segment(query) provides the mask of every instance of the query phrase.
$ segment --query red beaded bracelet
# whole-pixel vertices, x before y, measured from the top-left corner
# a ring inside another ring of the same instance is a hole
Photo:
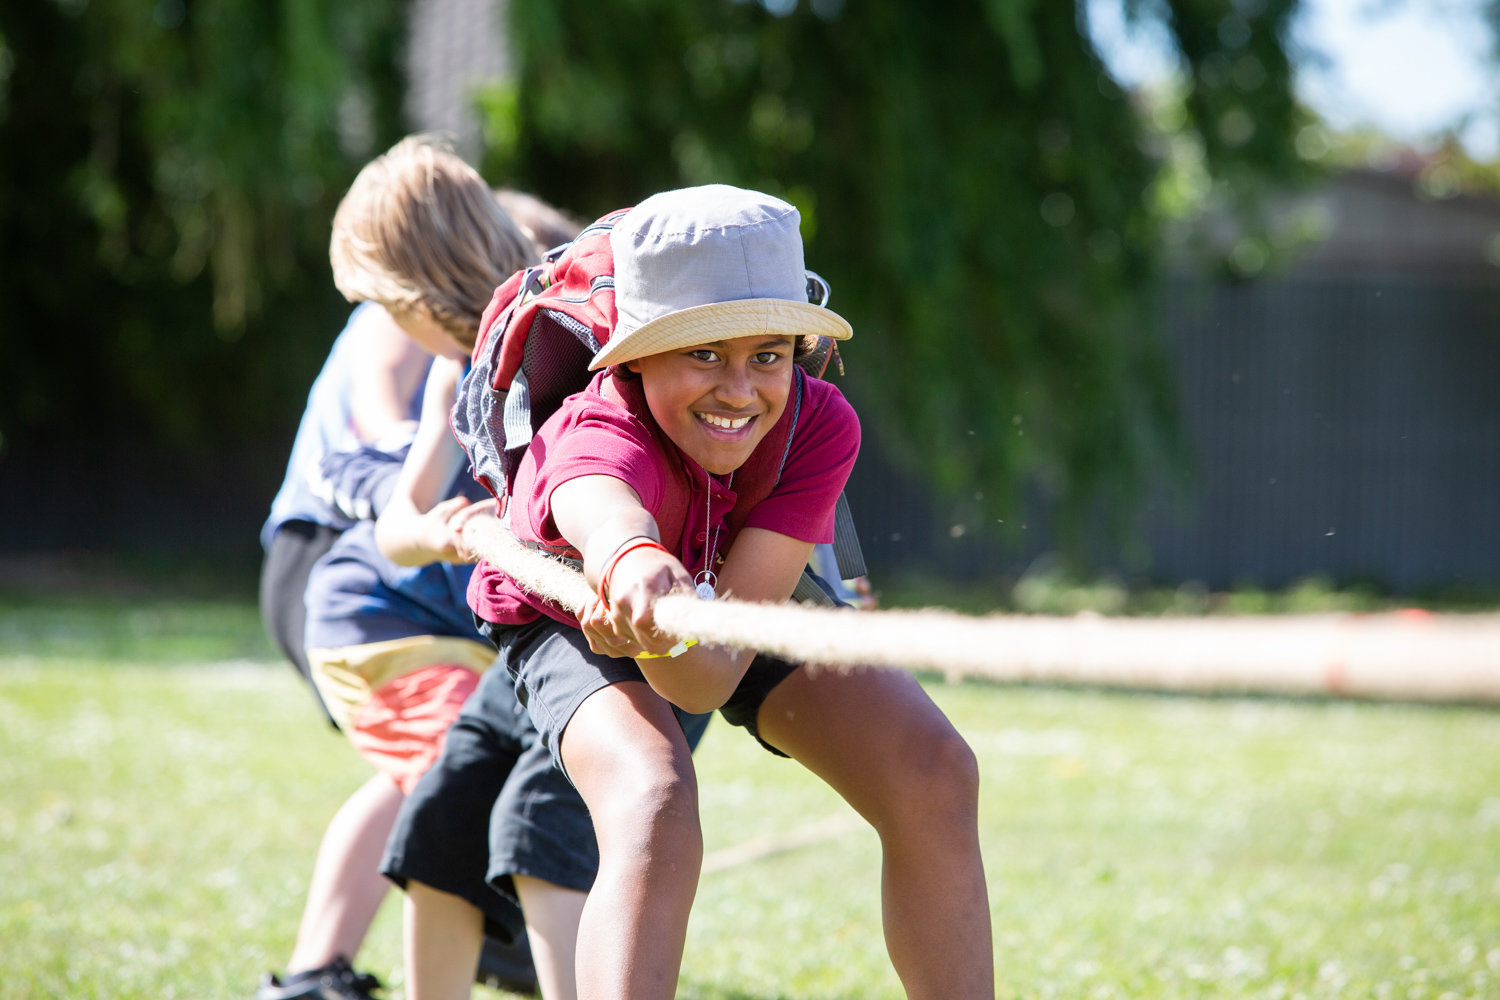
[[[599,589],[600,597],[608,604],[609,583],[615,567],[623,556],[637,549],[648,547],[655,548],[670,555],[669,551],[655,539],[643,536],[639,536],[621,545],[610,558],[602,574]]]

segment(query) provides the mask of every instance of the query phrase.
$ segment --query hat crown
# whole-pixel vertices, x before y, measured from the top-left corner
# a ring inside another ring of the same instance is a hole
[[[747,299],[778,299],[807,303],[807,281],[800,230],[800,212],[791,204],[766,194],[724,185],[709,185],[660,193],[644,200],[616,223],[610,237],[615,267],[615,298],[618,320],[612,339],[617,339],[664,315],[697,306]]]

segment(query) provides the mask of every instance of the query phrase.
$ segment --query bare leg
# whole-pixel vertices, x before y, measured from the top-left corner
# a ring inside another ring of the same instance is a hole
[[[513,880],[523,908],[533,961],[543,1000],[576,1000],[576,947],[579,925],[587,894],[529,876],[513,875]]]
[[[483,943],[483,915],[479,909],[460,897],[433,888],[417,881],[408,881],[404,916],[404,956],[406,975],[405,989],[408,1000],[469,1000]]]
[[[890,957],[910,1000],[990,1000],[994,995],[993,951],[987,893],[977,833],[978,766],[968,746],[911,676],[896,671],[866,670],[843,674],[826,669],[811,677],[803,667],[776,687],[763,703],[756,722],[762,737],[818,774],[876,828],[883,846],[882,892],[885,935]]]
[[[683,733],[668,703],[641,681],[627,681],[600,690],[585,700],[566,728],[561,748],[564,762],[593,817],[600,850],[600,870],[582,911],[578,935],[577,987],[580,1000],[671,1000],[675,996],[689,915],[703,858],[695,773]]]
[[[352,794],[329,823],[320,846],[294,951],[288,966],[289,973],[322,967],[341,955],[353,961],[391,884],[379,872],[379,862],[404,797],[391,778],[378,773]]]

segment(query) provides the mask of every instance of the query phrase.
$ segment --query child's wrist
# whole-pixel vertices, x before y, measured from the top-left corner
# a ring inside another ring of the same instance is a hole
[[[610,580],[620,561],[626,556],[640,549],[651,548],[670,555],[667,549],[658,540],[648,535],[638,535],[628,538],[618,546],[608,558],[601,573],[598,591],[600,598],[608,606]]]
[[[593,532],[580,548],[583,556],[585,577],[596,589],[602,581],[604,571],[624,546],[640,538],[659,540],[655,532],[649,527],[638,522],[615,523],[616,519],[611,518]]]

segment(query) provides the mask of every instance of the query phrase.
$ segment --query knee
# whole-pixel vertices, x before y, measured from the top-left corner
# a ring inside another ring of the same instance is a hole
[[[615,775],[603,803],[591,809],[595,816],[601,851],[615,847],[634,853],[669,853],[683,862],[702,857],[702,841],[695,784],[689,776],[672,769],[642,767]]]
[[[925,826],[937,821],[951,820],[967,826],[976,821],[980,778],[977,760],[970,746],[945,720],[945,724],[922,732],[910,740],[900,759],[893,788],[888,798],[895,816],[908,818]]]

